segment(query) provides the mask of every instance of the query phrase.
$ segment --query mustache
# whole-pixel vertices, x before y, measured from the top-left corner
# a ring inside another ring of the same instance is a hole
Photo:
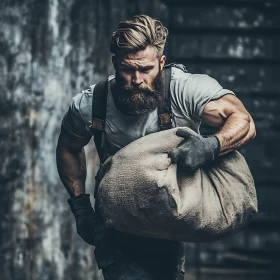
[[[164,84],[163,80],[162,71],[161,70],[149,85],[144,82],[138,85],[131,84],[127,84],[125,80],[121,78],[118,72],[116,72],[116,81],[114,90],[112,92],[114,101],[117,108],[121,110],[124,114],[132,116],[140,115],[145,114],[152,111],[158,107],[163,101],[163,96]]]
[[[124,85],[122,88],[124,91],[124,93],[129,94],[139,93],[140,92],[148,94],[153,94],[158,92],[155,90],[150,86],[145,84],[142,84],[138,86],[137,87],[128,85]]]

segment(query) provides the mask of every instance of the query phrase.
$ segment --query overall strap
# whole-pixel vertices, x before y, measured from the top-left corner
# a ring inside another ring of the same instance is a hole
[[[171,106],[171,96],[170,85],[172,73],[172,67],[174,67],[178,68],[184,72],[188,72],[185,66],[181,64],[173,63],[166,65],[163,70],[164,72],[164,100],[162,104],[158,107],[158,111],[159,129],[160,131],[170,129],[172,128],[172,120],[173,116]]]
[[[100,159],[100,163],[102,164],[104,160],[103,145],[104,141],[103,140],[103,134],[105,126],[106,115],[107,107],[108,82],[107,80],[106,81],[102,81],[96,84],[93,91],[92,106],[92,128],[91,126],[94,136],[94,140],[97,151]]]
[[[168,64],[167,66],[164,67],[164,87],[163,100],[162,104],[158,107],[158,111],[159,129],[161,131],[173,128],[172,127],[172,115],[170,97],[170,91],[171,71],[171,66],[170,68]]]

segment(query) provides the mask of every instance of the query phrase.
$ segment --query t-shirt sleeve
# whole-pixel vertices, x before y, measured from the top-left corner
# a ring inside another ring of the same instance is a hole
[[[205,74],[192,74],[186,73],[186,75],[180,77],[173,81],[172,82],[171,87],[173,87],[173,97],[177,106],[186,117],[191,118],[195,118],[200,119],[203,112],[204,108],[209,101],[218,99],[223,96],[227,94],[234,94],[231,90],[225,89],[213,78]]]
[[[68,133],[77,137],[84,138],[91,138],[92,134],[90,129],[92,121],[91,117],[92,113],[92,87],[90,89],[83,91],[72,98],[72,100],[68,110],[64,116],[62,122],[62,128]]]

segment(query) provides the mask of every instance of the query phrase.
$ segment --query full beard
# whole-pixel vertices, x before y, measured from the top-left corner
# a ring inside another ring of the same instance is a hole
[[[115,86],[113,92],[113,97],[116,107],[120,110],[126,115],[132,116],[136,116],[145,114],[154,110],[163,103],[163,94],[164,84],[163,77],[161,69],[154,79],[151,86],[147,85],[141,85],[138,87],[129,86],[125,85],[123,81],[120,76],[116,72],[116,81]]]

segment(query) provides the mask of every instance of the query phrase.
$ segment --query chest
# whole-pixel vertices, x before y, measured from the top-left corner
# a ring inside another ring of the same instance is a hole
[[[106,140],[105,143],[105,149],[109,154],[113,154],[123,147],[136,140],[146,135],[159,131],[158,116],[157,109],[150,113],[140,116],[129,116],[125,115],[115,107],[113,100],[110,94],[108,94],[107,107],[105,127],[104,135]]]

